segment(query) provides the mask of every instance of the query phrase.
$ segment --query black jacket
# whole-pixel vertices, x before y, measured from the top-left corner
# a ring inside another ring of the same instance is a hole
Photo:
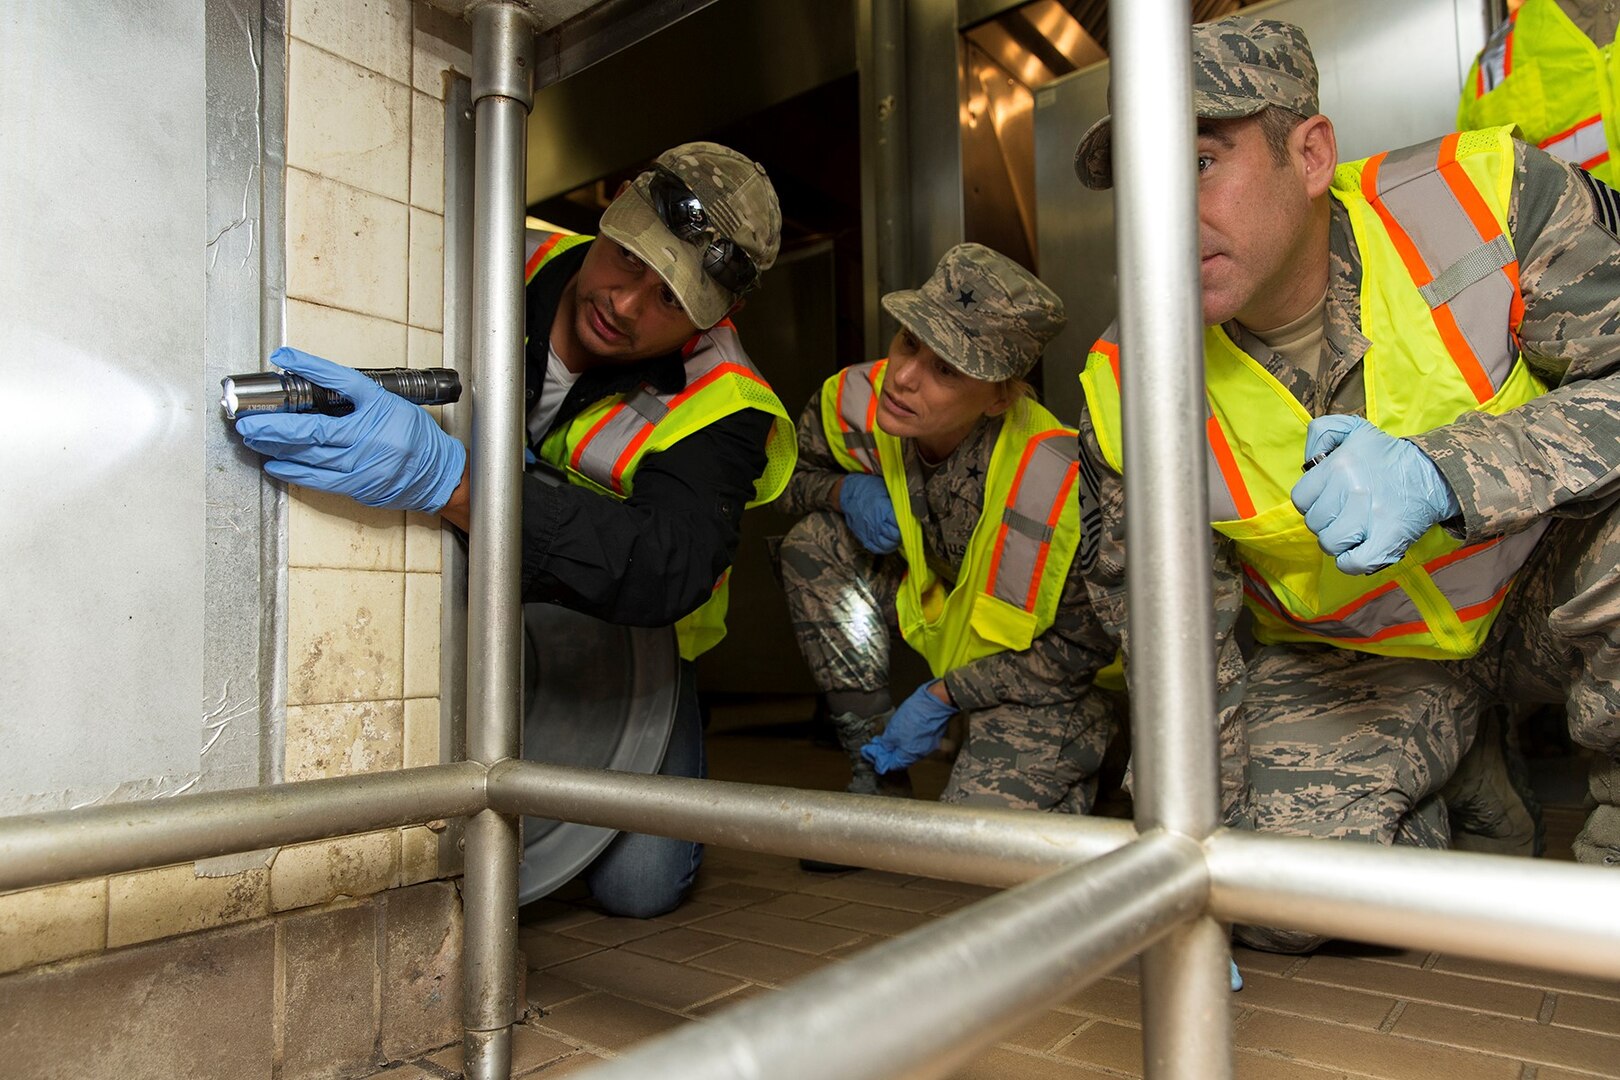
[[[573,484],[553,485],[534,475],[523,478],[523,601],[554,602],[619,625],[668,626],[704,603],[736,552],[742,513],[767,462],[765,447],[773,418],[752,408],[723,418],[663,451],[646,455],[636,467],[633,496],[621,501]],[[678,351],[648,360],[589,368],[573,385],[551,426],[564,425],[597,400],[647,383],[662,394],[685,387],[684,363]],[[528,403],[532,406],[543,384],[550,328],[566,284],[577,272],[590,245],[583,244],[557,257],[537,274],[526,290],[526,379]]]

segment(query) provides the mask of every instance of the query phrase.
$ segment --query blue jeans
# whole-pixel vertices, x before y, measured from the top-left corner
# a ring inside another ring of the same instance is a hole
[[[648,919],[675,909],[684,900],[702,860],[703,844],[642,834],[620,833],[583,873],[593,898],[609,915]],[[681,660],[674,723],[659,775],[701,778],[707,776],[694,664]]]

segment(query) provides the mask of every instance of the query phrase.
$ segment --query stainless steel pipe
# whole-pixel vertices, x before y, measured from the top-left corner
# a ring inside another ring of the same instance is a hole
[[[392,772],[360,775],[0,818],[0,892],[154,867],[474,813],[487,806],[484,766],[464,762]]]
[[[473,98],[475,114],[475,169],[472,358],[473,422],[468,608],[469,646],[467,755],[486,764],[520,756],[521,682],[521,510],[524,438],[524,242],[525,141],[535,56],[534,24],[529,11],[512,3],[491,3],[473,10]],[[516,1014],[515,968],[519,826],[517,819],[487,809],[468,821],[465,834],[464,1069],[469,1080],[504,1080],[510,1074],[511,1026]]]
[[[1159,832],[1099,858],[999,894],[812,975],[781,992],[746,1002],[701,1024],[690,1025],[584,1074],[594,1080],[815,1080],[836,1076],[840,1080],[924,1080],[945,1076],[1037,1008],[1098,979],[1122,961],[1204,907],[1208,880],[1198,846],[1182,836]]]
[[[1093,859],[1130,842],[1137,835],[1128,821],[993,809],[725,782],[613,772],[509,760],[492,767],[489,788],[492,805],[503,812],[578,822],[721,845],[730,848],[851,863],[871,868],[998,886],[1020,883],[1080,861]]]
[[[1461,852],[1440,852],[1346,841],[1311,840],[1223,830],[1206,842],[1211,878],[1211,912],[1224,921],[1285,927],[1366,942],[1427,950],[1611,979],[1620,971],[1620,876],[1611,869]]]
[[[1141,831],[1163,828],[1201,839],[1218,825],[1218,758],[1205,438],[1199,253],[1189,5],[1186,0],[1139,0],[1109,8],[1113,119],[1111,130],[1118,250],[1126,487],[1136,822]],[[1150,1080],[1218,1080],[1232,1075],[1228,974],[1229,944],[1223,929],[1206,918],[1178,932],[1143,958],[1145,1076]]]

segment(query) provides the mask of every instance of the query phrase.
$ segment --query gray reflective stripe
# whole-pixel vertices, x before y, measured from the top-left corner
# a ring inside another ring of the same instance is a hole
[[[550,234],[530,229],[526,229],[525,234],[525,249],[524,260],[525,266],[533,256],[535,252]]]
[[[579,459],[577,470],[602,486],[619,491],[612,478],[612,470],[626,449],[646,429],[662,421],[670,412],[669,402],[678,394],[657,394],[644,384],[625,396],[621,408],[591,437]],[[687,359],[685,368],[688,387],[727,361],[720,349],[703,349]]]
[[[1047,524],[1061,514],[1061,503],[1071,497],[1074,476],[1078,473],[1078,437],[1062,429],[1034,435],[1035,445],[1015,482],[1015,493],[1011,503],[1003,509],[1002,520],[1005,530],[998,530],[1000,551],[991,595],[1017,607],[1033,610],[1039,584],[1037,574],[1044,568],[1041,558],[1055,530]]]
[[[880,469],[875,435],[866,430],[867,415],[874,397],[872,378],[875,362],[870,362],[847,369],[840,376],[840,392],[838,396],[839,415],[844,427],[843,436],[845,452],[874,474]]]
[[[633,410],[650,423],[657,425],[670,411],[667,405],[661,398],[642,386],[629,394],[624,401],[626,407]]]
[[[1562,159],[1579,165],[1604,155],[1607,150],[1607,139],[1604,123],[1601,114],[1587,120],[1562,137],[1548,140],[1539,144],[1541,148]]]
[[[852,453],[858,450],[876,450],[877,442],[875,436],[864,431],[856,430],[850,430],[844,434],[845,449]]]
[[[1346,613],[1338,620],[1306,620],[1293,616],[1254,568],[1244,565],[1246,584],[1268,611],[1303,632],[1328,638],[1365,640],[1393,627],[1418,622],[1417,633],[1424,625],[1424,620],[1409,596],[1399,587],[1390,589]]]
[[[1213,449],[1206,447],[1206,463],[1210,521],[1229,521],[1238,519],[1239,515],[1234,499],[1227,485],[1226,478],[1218,462]]]
[[[1492,240],[1477,246],[1466,255],[1452,264],[1429,284],[1420,287],[1419,292],[1432,309],[1451,301],[1468,287],[1514,263],[1517,258],[1510,241],[1502,234]]]
[[[1413,243],[1437,284],[1444,281],[1459,262],[1488,259],[1498,250],[1486,244],[1491,253],[1479,252],[1485,241],[1439,171],[1438,152],[1441,140],[1436,140],[1387,154],[1377,170],[1375,197]],[[1453,292],[1436,307],[1447,307],[1468,345],[1494,388],[1501,388],[1518,356],[1505,314],[1512,309],[1515,287],[1505,274],[1487,272]],[[1456,279],[1469,277],[1468,269],[1457,271]]]
[[[593,433],[574,467],[582,474],[601,486],[617,490],[612,478],[613,469],[624,450],[643,430],[652,425],[626,400],[605,424]]]
[[[1228,521],[1238,519],[1240,515],[1233,495],[1229,487],[1226,476],[1213,447],[1206,438],[1206,465],[1210,521]],[[1219,421],[1206,403],[1207,410],[1206,424],[1213,423],[1219,426]]]
[[[1551,522],[1543,521],[1526,530],[1492,543],[1429,572],[1430,579],[1456,613],[1487,603],[1511,583]],[[1299,630],[1324,637],[1346,639],[1369,639],[1391,628],[1424,621],[1415,605],[1399,587],[1384,593],[1333,621],[1307,621],[1291,615],[1254,568],[1244,565],[1246,583],[1268,609]],[[1465,622],[1485,613],[1478,611],[1467,616]]]
[[[758,376],[757,368],[741,349],[734,331],[727,327],[717,326],[697,337],[698,345],[684,359],[685,386],[679,391],[664,394],[656,393],[646,383],[625,395],[620,409],[590,437],[579,457],[577,470],[596,483],[615,491],[621,489],[612,480],[613,469],[633,441],[663,421],[672,411],[671,404],[689,388],[725,364],[739,366]]]
[[[1048,543],[1056,530],[1044,522],[1029,517],[1008,506],[1003,512],[1002,521],[1010,529],[1039,543]]]
[[[1431,572],[1431,579],[1454,609],[1459,611],[1488,601],[1507,585],[1524,564],[1551,522],[1543,519],[1524,531],[1505,537],[1490,545]]]
[[[1501,24],[1493,34],[1479,60],[1479,69],[1482,86],[1475,89],[1488,93],[1503,82],[1507,75],[1506,66],[1508,50],[1514,28],[1515,20],[1511,18],[1506,22]]]

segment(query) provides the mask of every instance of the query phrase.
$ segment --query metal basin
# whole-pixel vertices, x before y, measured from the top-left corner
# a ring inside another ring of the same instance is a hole
[[[524,610],[524,698],[523,755],[526,760],[645,773],[657,772],[672,730],[678,684],[678,652],[674,628],[621,627],[550,604],[526,604]],[[612,829],[526,817],[523,822],[523,859],[519,875],[519,903],[527,903],[547,895],[586,867],[617,834]]]

